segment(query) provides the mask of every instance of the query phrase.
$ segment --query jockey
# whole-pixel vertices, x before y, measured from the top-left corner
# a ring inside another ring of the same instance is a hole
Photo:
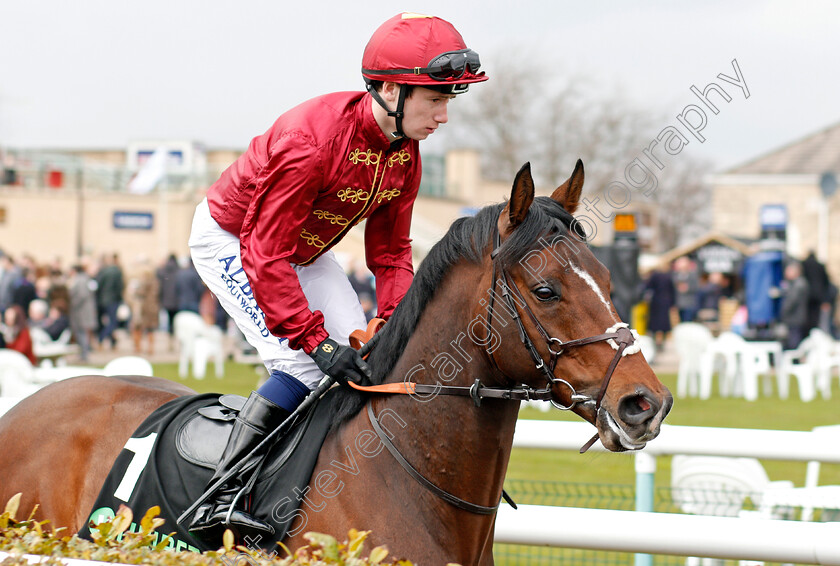
[[[387,319],[409,288],[413,275],[409,228],[421,175],[419,143],[447,121],[447,103],[473,83],[485,81],[477,53],[467,48],[460,34],[448,21],[435,17],[404,13],[389,19],[374,32],[363,53],[362,72],[368,92],[337,92],[312,99],[286,112],[263,134],[253,139],[247,151],[223,172],[196,209],[189,241],[192,258],[200,276],[260,355],[271,377],[252,393],[237,418],[211,484],[220,479],[298,406],[325,376],[358,382],[371,375],[369,367],[349,345],[350,332],[366,326],[366,317],[344,271],[330,249],[364,218],[366,264],[375,276],[379,317]],[[213,539],[229,527],[242,536],[273,535],[274,527],[238,508],[236,498],[249,476],[244,473],[229,482],[197,510],[189,531]],[[252,472],[256,462],[244,466],[243,471]]]

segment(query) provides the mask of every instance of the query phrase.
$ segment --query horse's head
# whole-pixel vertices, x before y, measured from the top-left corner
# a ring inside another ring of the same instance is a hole
[[[616,451],[641,448],[659,434],[660,424],[674,403],[670,392],[657,378],[644,358],[632,333],[618,316],[610,298],[610,278],[608,270],[596,259],[585,243],[585,235],[572,216],[579,203],[584,177],[582,162],[578,161],[573,174],[549,197],[534,197],[534,187],[528,163],[517,174],[509,200],[498,218],[498,235],[493,243],[490,299],[479,307],[489,315],[491,332],[497,333],[503,349],[490,354],[502,375],[535,388],[544,388],[548,383],[555,404],[573,411],[597,427],[600,439],[606,448]]]

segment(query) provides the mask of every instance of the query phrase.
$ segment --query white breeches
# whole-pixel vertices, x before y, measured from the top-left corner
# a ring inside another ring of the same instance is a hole
[[[250,291],[250,285],[241,264],[240,245],[238,237],[222,229],[210,214],[208,203],[205,198],[197,207],[189,240],[189,246],[194,264],[202,279],[243,333],[248,342],[257,350],[268,371],[279,370],[290,374],[313,390],[324,376],[309,355],[302,351],[290,349],[286,338],[272,335],[266,326],[262,311]],[[311,310],[320,310],[324,316],[326,330],[333,339],[342,344],[349,344],[349,334],[356,329],[364,329],[367,323],[362,307],[344,271],[332,252],[328,251],[307,267],[292,264]]]

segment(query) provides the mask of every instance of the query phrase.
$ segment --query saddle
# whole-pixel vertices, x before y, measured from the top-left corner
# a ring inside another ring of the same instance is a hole
[[[173,534],[169,545],[178,550],[206,551],[215,548],[190,534],[186,525],[176,524],[177,518],[202,494],[220,459],[237,414],[245,402],[245,398],[234,395],[202,394],[177,398],[156,409],[136,430],[114,462],[91,511],[89,523],[79,531],[79,537],[90,538],[90,526],[112,518],[121,505],[127,505],[138,520],[153,506],[160,506],[159,516],[166,522],[158,531]],[[274,526],[276,533],[272,540],[262,540],[254,544],[270,550],[276,547],[275,541],[282,540],[299,512],[301,499],[298,495],[307,488],[324,440],[331,425],[335,395],[330,391],[263,456],[248,500],[249,512],[268,521]],[[138,476],[136,469],[138,459],[146,461]]]
[[[175,447],[182,458],[198,466],[213,470],[216,468],[230,436],[234,420],[246,402],[246,398],[238,395],[227,394],[219,397],[217,404],[201,407],[185,420],[175,434]],[[262,457],[267,464],[261,472],[270,476],[286,462],[300,443],[315,412],[311,411],[285,435],[282,437],[269,453]]]

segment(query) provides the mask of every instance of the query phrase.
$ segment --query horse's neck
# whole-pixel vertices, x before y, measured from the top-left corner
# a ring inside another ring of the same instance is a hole
[[[374,544],[386,543],[393,553],[426,563],[459,562],[473,564],[492,564],[492,536],[494,515],[475,514],[458,508],[434,494],[409,475],[375,437],[365,408],[326,442],[321,461],[331,464],[348,461],[351,454],[358,465],[357,481],[343,483],[342,497],[330,507],[332,524],[328,523],[326,515],[313,516],[309,527],[327,529],[336,523],[372,530]],[[432,399],[402,395],[372,397],[371,403],[381,425],[405,459],[423,476],[438,487],[470,503],[490,507],[498,504],[509,458],[518,407],[518,402],[485,400],[479,408],[467,397],[440,395]],[[461,370],[446,385],[471,385],[478,377],[486,384],[492,384],[492,372],[486,354],[469,339],[459,335],[468,333],[470,306],[464,297],[480,283],[481,269],[467,267],[467,277],[448,277],[440,284],[433,300],[428,304],[402,354],[386,381],[397,382],[409,379],[419,383],[436,384],[443,361],[458,362]],[[405,531],[408,524],[423,527]],[[355,458],[356,452],[366,457]]]
[[[519,402],[485,399],[478,408],[470,397],[439,395],[431,399],[401,395],[379,399],[374,404],[375,412],[392,411],[407,425],[403,428],[396,418],[388,422],[396,445],[408,461],[423,475],[439,487],[468,502],[490,507],[498,503],[509,459]],[[434,299],[427,306],[399,361],[386,381],[404,381],[408,379],[419,383],[470,386],[477,378],[487,385],[492,383],[493,370],[483,349],[469,338],[469,323],[474,320],[469,301],[464,300],[465,290],[475,290],[480,281],[480,272],[476,271],[473,280],[451,277],[442,282]],[[457,518],[462,524],[466,520],[477,525],[478,530],[492,529],[492,516],[475,516],[440,500],[434,511]],[[406,471],[397,468],[396,473],[408,478]],[[419,504],[421,513],[429,504]],[[423,498],[436,497],[425,491]]]

